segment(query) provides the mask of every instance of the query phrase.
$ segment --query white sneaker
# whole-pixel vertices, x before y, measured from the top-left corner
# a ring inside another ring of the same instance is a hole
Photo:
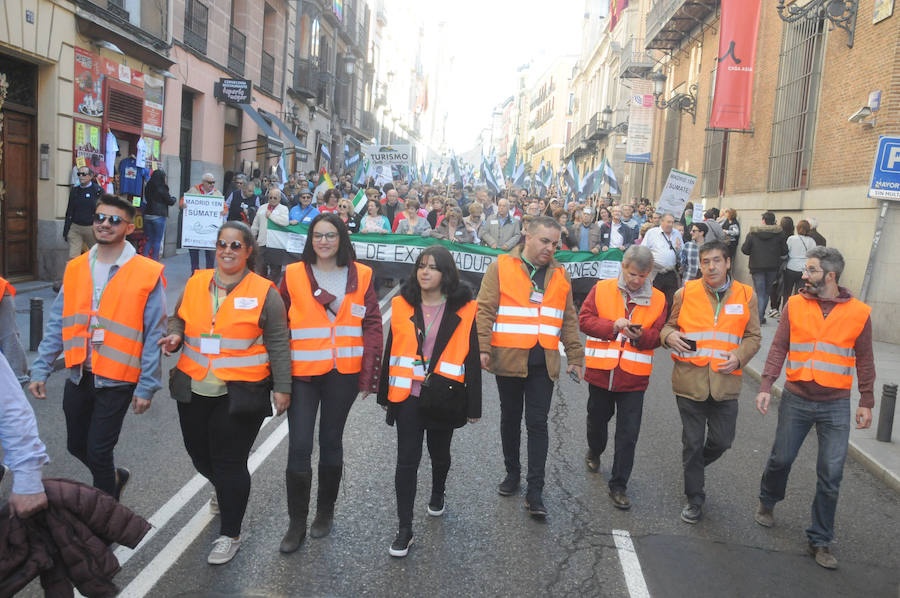
[[[213,491],[209,503],[209,510],[212,515],[216,515],[220,514],[219,503],[218,505],[217,495],[216,491]]]
[[[209,564],[217,565],[227,563],[232,560],[239,549],[241,543],[240,539],[236,539],[226,536],[221,536],[213,542],[213,548],[207,559]]]

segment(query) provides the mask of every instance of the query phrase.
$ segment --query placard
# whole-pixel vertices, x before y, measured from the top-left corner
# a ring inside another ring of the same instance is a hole
[[[681,217],[698,177],[694,175],[673,169],[671,169],[665,185],[658,202],[657,212],[662,214],[669,213],[673,215],[677,219]]]
[[[223,220],[224,197],[220,195],[206,195],[190,193],[183,195],[184,203],[181,246],[186,248],[207,249],[213,249],[219,229]]]

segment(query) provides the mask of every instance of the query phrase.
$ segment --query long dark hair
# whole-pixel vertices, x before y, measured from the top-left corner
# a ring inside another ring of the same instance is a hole
[[[788,216],[784,216],[780,221],[780,225],[784,233],[784,237],[788,237],[794,234],[794,223],[792,218]]]
[[[417,277],[418,270],[425,257],[432,256],[438,271],[442,273],[441,286],[441,292],[446,296],[451,296],[459,286],[459,274],[452,254],[444,247],[440,245],[431,245],[422,251],[417,258],[415,264],[409,277],[401,290],[401,296],[412,306],[421,305],[421,290]]]
[[[243,243],[251,249],[246,262],[247,268],[251,271],[256,271],[256,260],[260,250],[256,240],[249,227],[241,221],[233,220],[222,224],[217,234],[217,242],[221,237],[222,232],[227,229],[234,229],[241,233]]]
[[[302,255],[302,259],[305,263],[312,264],[316,264],[317,256],[313,247],[313,233],[318,223],[324,221],[332,224],[337,230],[339,237],[339,244],[336,259],[337,266],[342,267],[346,266],[352,261],[356,260],[356,254],[349,236],[349,232],[346,225],[337,214],[330,212],[324,212],[316,216],[309,225],[306,242]]]

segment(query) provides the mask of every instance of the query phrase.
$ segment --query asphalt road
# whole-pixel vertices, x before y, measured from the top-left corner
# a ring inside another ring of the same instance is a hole
[[[584,468],[584,422],[587,388],[564,377],[556,389],[552,406],[545,500],[550,515],[544,523],[530,519],[523,508],[523,496],[499,497],[495,487],[504,475],[499,436],[499,405],[493,376],[484,376],[484,419],[455,433],[445,516],[433,519],[424,513],[430,485],[429,460],[422,459],[414,524],[415,542],[407,559],[393,559],[386,552],[397,528],[393,484],[396,437],[373,398],[353,406],[345,435],[345,475],[331,536],[306,540],[298,552],[283,556],[277,549],[287,521],[282,477],[286,462],[285,418],[270,419],[260,433],[253,458],[253,488],[244,524],[242,549],[231,563],[213,568],[205,560],[219,527],[206,508],[211,487],[197,476],[182,445],[175,404],[163,389],[146,414],[127,416],[116,454],[117,465],[131,468],[132,477],[122,502],[155,524],[152,537],[134,553],[121,549],[116,553],[127,560],[116,580],[126,596],[640,596],[643,582],[650,596],[835,596],[896,597],[900,580],[900,502],[897,495],[851,459],[847,462],[837,515],[837,537],[833,547],[840,564],[838,571],[821,570],[807,554],[805,535],[815,483],[815,437],[808,438],[795,465],[785,501],[776,506],[776,528],[764,529],[754,522],[759,480],[774,434],[777,409],[764,418],[752,408],[757,383],[745,379],[735,446],[707,470],[707,501],[702,522],[694,526],[682,523],[681,425],[670,384],[671,360],[659,350],[644,407],[644,419],[629,491],[634,507],[626,513],[613,508],[605,492],[612,456],[604,453],[599,475]],[[47,401],[32,401],[52,463],[45,468],[45,477],[67,477],[91,483],[88,470],[66,452],[61,398],[64,372],[51,376]],[[613,530],[628,532],[634,551],[618,548]],[[41,596],[36,581],[21,596]],[[0,489],[0,499],[10,491],[8,481]]]

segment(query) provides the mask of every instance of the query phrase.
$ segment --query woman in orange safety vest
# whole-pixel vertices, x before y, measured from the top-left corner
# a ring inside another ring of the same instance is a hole
[[[445,484],[450,465],[450,447],[454,428],[478,421],[481,416],[481,381],[480,354],[476,328],[473,324],[477,308],[469,287],[460,284],[458,272],[452,255],[443,246],[435,245],[427,248],[419,255],[409,279],[392,303],[391,324],[383,360],[390,365],[383,372],[377,401],[387,410],[388,425],[396,423],[398,442],[395,481],[399,530],[389,550],[390,556],[405,557],[412,542],[413,503],[415,499],[418,467],[421,459],[423,439],[427,431],[427,444],[432,466],[432,490],[427,509],[428,514],[436,517],[443,514]],[[459,404],[447,414],[430,413],[420,408],[423,387],[444,388],[449,384],[461,385],[462,389],[452,396]]]
[[[377,390],[382,344],[382,320],[371,268],[357,262],[347,227],[336,213],[321,213],[310,222],[301,262],[288,265],[281,286],[281,294],[287,308],[290,331],[290,355],[293,379],[291,405],[288,410],[289,440],[286,486],[290,524],[279,549],[283,552],[294,552],[305,538],[312,476],[311,457],[317,412],[319,416],[318,508],[309,532],[313,538],[329,535],[343,470],[343,431],[350,409],[357,398],[363,399]]]
[[[290,402],[289,336],[283,303],[274,284],[253,272],[260,254],[252,233],[244,223],[229,220],[219,229],[216,245],[216,269],[199,270],[187,281],[184,292],[169,320],[168,335],[159,342],[167,356],[181,347],[181,357],[171,374],[170,392],[178,402],[179,418],[185,446],[197,470],[215,487],[209,510],[221,514],[220,533],[208,558],[209,564],[224,564],[232,559],[240,546],[240,531],[250,492],[250,476],[247,466],[249,453],[264,419],[272,413],[269,395],[272,388],[277,415],[283,413]]]

